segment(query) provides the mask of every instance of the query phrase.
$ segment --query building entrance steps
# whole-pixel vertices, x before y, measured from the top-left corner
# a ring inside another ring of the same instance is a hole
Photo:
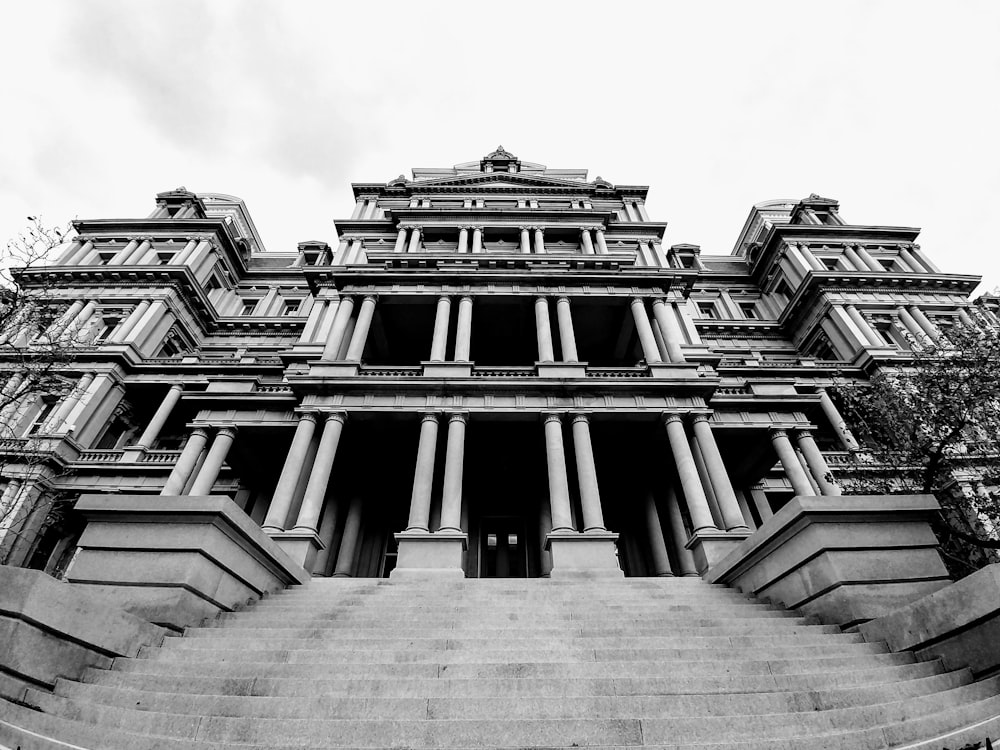
[[[939,661],[917,662],[911,654],[889,653],[885,645],[744,596],[728,588],[688,577],[620,580],[411,580],[318,579],[166,640],[161,647],[144,647],[135,659],[118,658],[111,669],[90,668],[79,681],[59,679],[52,693],[29,689],[22,704],[0,703],[0,745],[30,749],[243,750],[309,748],[548,748],[593,747],[754,750],[811,747],[857,750],[875,748],[946,748],[1000,735],[1000,679],[973,681],[968,670],[946,671]]]

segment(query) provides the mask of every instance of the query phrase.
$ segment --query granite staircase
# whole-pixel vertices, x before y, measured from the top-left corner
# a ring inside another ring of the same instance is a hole
[[[946,672],[938,662],[916,663],[911,655],[888,653],[884,646],[693,578],[664,578],[598,582],[509,579],[436,582],[318,579],[143,651],[136,659],[118,659],[110,670],[91,669],[81,682],[59,680],[53,693],[30,690],[24,705],[0,704],[0,744],[23,750],[210,750],[320,748],[500,748],[636,747],[747,750],[782,749],[959,748],[1000,734],[1000,684],[995,678],[974,683],[968,671]]]

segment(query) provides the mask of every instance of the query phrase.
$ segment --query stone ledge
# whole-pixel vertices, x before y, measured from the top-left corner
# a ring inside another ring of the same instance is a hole
[[[931,495],[880,495],[876,496],[798,496],[792,500],[726,557],[710,568],[705,578],[711,582],[731,585],[749,594],[818,616],[822,621],[849,627],[886,614],[948,584],[949,577],[937,551],[937,541],[926,519],[940,507]]]
[[[1000,673],[1000,564],[993,564],[890,613],[861,625],[859,629],[868,641],[885,641],[893,651],[913,651],[920,660],[942,659],[947,670],[970,668],[978,679]]]
[[[87,520],[87,526],[79,542],[79,550],[65,578],[76,586],[104,592],[123,608],[153,622],[180,629],[227,611],[231,611],[289,585],[308,582],[310,576],[226,496],[82,495],[75,507]]]
[[[107,598],[56,580],[41,571],[0,566],[0,678],[0,695],[18,700],[17,692],[24,686],[33,685],[51,689],[58,677],[79,678],[87,666],[109,666],[113,657],[135,657],[142,646],[159,644],[167,631],[119,608]]]

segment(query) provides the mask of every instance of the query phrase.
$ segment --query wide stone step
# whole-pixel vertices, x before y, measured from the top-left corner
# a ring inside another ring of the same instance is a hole
[[[100,726],[190,740],[228,741],[280,745],[300,744],[306,747],[384,747],[405,745],[416,748],[495,746],[501,737],[503,746],[630,745],[785,739],[839,731],[889,726],[997,695],[997,680],[989,680],[891,703],[806,712],[744,715],[736,719],[730,716],[674,716],[669,718],[561,719],[446,719],[387,720],[281,719],[187,715],[118,708],[70,700],[40,692],[35,696],[43,710]]]
[[[972,682],[970,672],[956,672],[911,680],[900,684],[805,691],[777,691],[744,693],[637,695],[593,695],[586,684],[575,685],[582,691],[563,695],[511,694],[477,697],[460,695],[424,697],[423,686],[416,686],[409,696],[359,695],[328,695],[317,690],[314,694],[292,697],[195,695],[166,692],[146,692],[59,680],[55,694],[71,699],[121,708],[181,714],[240,717],[306,719],[317,716],[332,719],[503,719],[642,718],[652,716],[733,716],[827,710],[892,702],[950,689]]]
[[[517,593],[488,595],[480,593],[473,595],[458,594],[447,596],[437,592],[424,595],[411,591],[392,595],[379,594],[363,595],[344,593],[303,592],[291,594],[279,594],[260,601],[255,606],[263,608],[280,604],[343,604],[410,608],[446,605],[450,607],[463,607],[490,605],[505,606],[530,606],[534,604],[572,606],[588,605],[609,607],[652,606],[675,604],[714,604],[738,606],[742,604],[752,603],[752,599],[734,591],[675,593],[655,592],[616,596],[610,596],[600,592],[588,593],[575,591],[545,595],[538,593],[525,594]]]
[[[872,668],[833,670],[807,674],[734,674],[657,677],[570,677],[498,678],[414,677],[368,678],[234,677],[151,674],[113,670],[90,670],[84,679],[87,684],[145,692],[164,692],[195,695],[240,695],[290,697],[318,695],[368,697],[454,697],[616,695],[667,695],[819,690],[859,686],[886,685],[899,681],[919,679],[944,673],[939,661]]]

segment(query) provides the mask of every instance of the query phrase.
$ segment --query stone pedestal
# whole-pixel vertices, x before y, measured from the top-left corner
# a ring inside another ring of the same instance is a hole
[[[552,532],[546,536],[545,549],[551,553],[552,563],[551,578],[607,578],[616,579],[623,578],[624,574],[619,565],[616,553],[616,543],[619,536],[615,532]]]
[[[823,622],[850,627],[889,613],[947,585],[950,579],[937,551],[937,542],[927,519],[940,508],[931,495],[878,495],[874,496],[797,496],[722,560],[710,566],[706,580],[731,585],[744,592],[819,617]]]
[[[435,532],[409,531],[395,534],[398,546],[396,566],[390,574],[390,578],[397,579],[428,578],[464,578],[464,555],[468,545],[468,536],[463,532],[443,531]]]
[[[288,531],[267,532],[270,537],[290,558],[307,571],[311,571],[317,555],[325,546],[316,532],[305,530],[286,530]]]
[[[75,508],[88,521],[65,579],[76,586],[99,590],[125,610],[157,624],[177,629],[193,625],[226,611],[235,610],[269,593],[311,580],[309,574],[277,545],[227,496],[82,495]]]
[[[444,378],[471,377],[472,366],[472,362],[431,362],[421,362],[423,369],[423,375],[427,377]]]
[[[328,362],[319,361],[310,364],[309,375],[315,377],[328,377],[332,378],[349,377],[354,377],[358,375],[360,368],[360,362]]]
[[[726,557],[752,533],[748,530],[725,531],[714,529],[702,529],[694,533],[685,545],[692,553],[698,573],[704,575],[707,570]]]
[[[674,363],[660,362],[658,363],[648,363],[651,377],[655,378],[672,379],[681,379],[688,380],[697,378],[699,364],[695,363]]]
[[[586,377],[586,363],[580,362],[536,362],[536,369],[538,376],[544,378],[577,379],[582,379]]]

